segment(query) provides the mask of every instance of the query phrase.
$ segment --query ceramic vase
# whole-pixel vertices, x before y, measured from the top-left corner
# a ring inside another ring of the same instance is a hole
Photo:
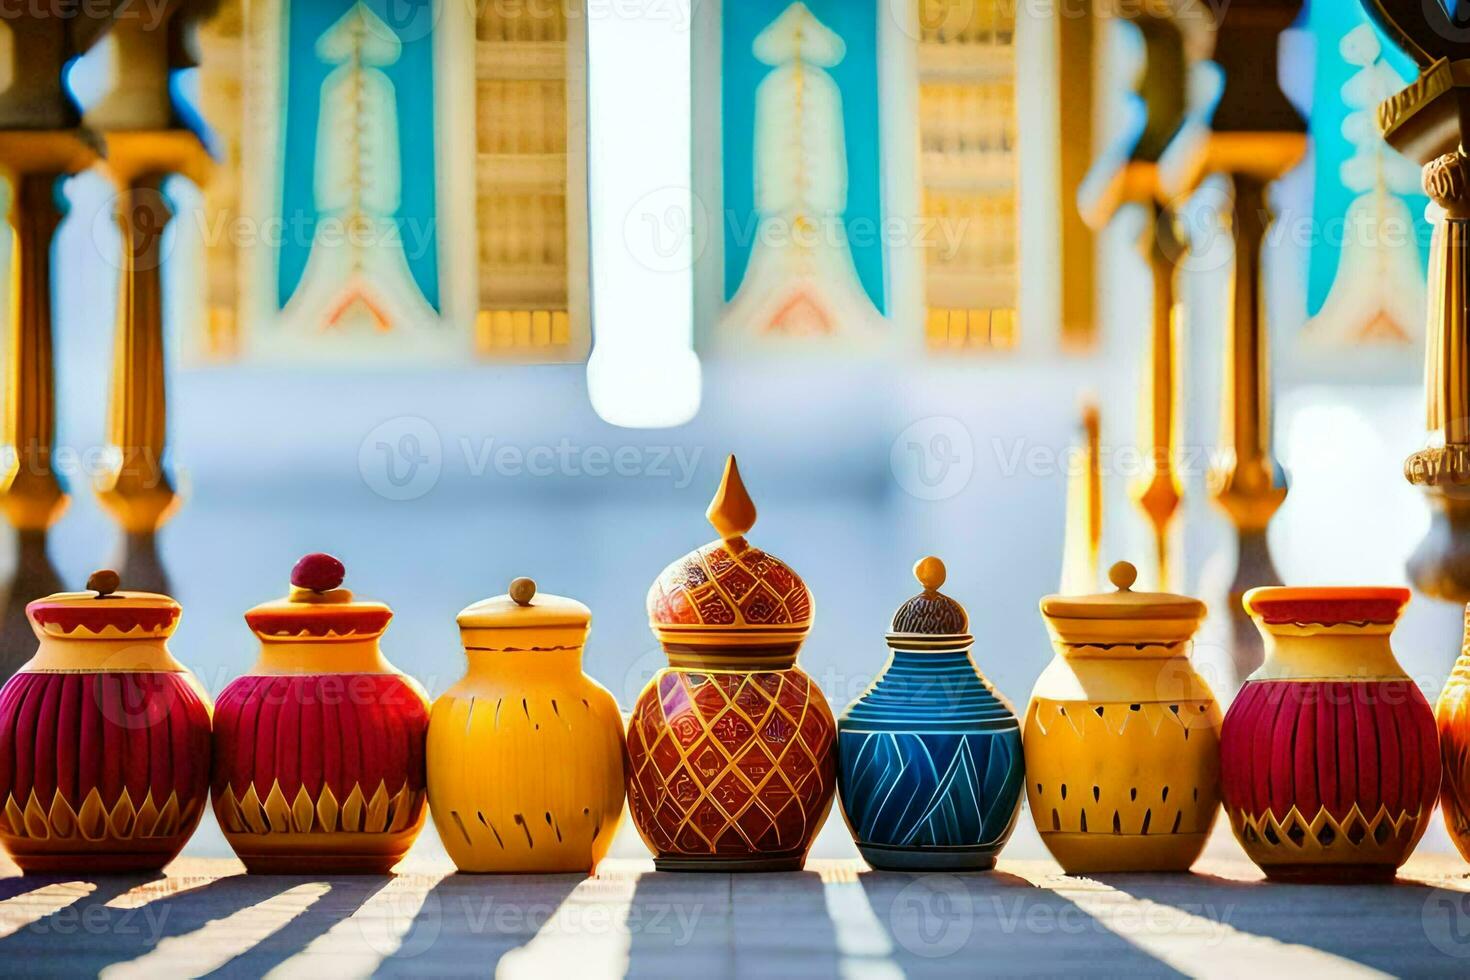
[[[1210,688],[1188,660],[1192,639],[1206,611],[1203,603],[1187,596],[1132,591],[1137,570],[1121,561],[1109,570],[1116,592],[1081,596],[1048,595],[1040,604],[1056,653],[1037,681],[1027,711],[1023,734],[1029,809],[1044,843],[1067,873],[1187,871],[1203,850],[1219,809],[1219,734],[1222,716]]]
[[[429,803],[442,843],[461,872],[590,873],[607,853],[622,817],[624,794],[622,719],[613,695],[582,672],[582,654],[590,624],[590,610],[577,600],[537,592],[532,579],[513,580],[508,593],[473,604],[457,616],[470,671],[433,704],[428,731]]]
[[[1470,860],[1470,606],[1466,607],[1465,643],[1442,690],[1436,706],[1436,715],[1442,767],[1441,806],[1450,835],[1460,853],[1466,860]]]
[[[787,564],[749,544],[744,536],[755,523],[755,511],[731,456],[720,489],[706,515],[722,537],[666,567],[648,593],[649,622],[670,661],[646,686],[633,709],[627,740],[628,801],[632,818],[660,870],[767,871],[799,869],[831,806],[835,789],[835,725],[824,696],[794,662],[812,623],[812,599],[804,582]]]
[[[39,644],[35,654],[0,691],[0,843],[25,873],[137,872],[159,870],[177,855],[197,826],[208,797],[210,702],[195,678],[173,657],[167,645],[180,617],[180,606],[166,595],[117,591],[117,575],[100,571],[89,580],[89,592],[55,594],[29,603],[26,612]]]
[[[288,597],[254,607],[244,617],[261,644],[259,658],[248,674],[231,682],[219,696],[216,714],[213,789],[214,808],[225,836],[249,871],[260,873],[385,873],[401,859],[422,828],[425,816],[425,738],[428,718],[427,701],[420,687],[385,660],[378,643],[393,614],[381,603],[356,600],[342,587],[342,565],[330,556],[310,555],[297,564]]]
[[[885,870],[985,870],[994,867],[996,855],[1014,829],[1024,781],[1020,725],[1011,707],[987,682],[972,660],[968,617],[961,605],[938,591],[945,578],[944,565],[931,556],[915,565],[915,574],[925,589],[898,609],[886,640],[892,652],[886,666],[871,686],[838,720],[839,796],[847,823],[862,855],[872,867]]]
[[[1411,594],[1402,588],[1270,588],[1251,589],[1243,603],[1265,638],[1265,663],[1249,677],[1225,717],[1221,751],[1223,799],[1235,835],[1249,856],[1271,878],[1326,881],[1388,880],[1407,858],[1427,826],[1440,783],[1439,749],[1433,714],[1418,687],[1398,665],[1389,637]]]

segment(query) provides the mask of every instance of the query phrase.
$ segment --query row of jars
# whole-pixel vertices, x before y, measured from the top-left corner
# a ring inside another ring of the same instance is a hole
[[[528,578],[458,614],[470,671],[431,705],[419,685],[387,662],[378,646],[392,611],[352,596],[336,558],[310,554],[293,569],[289,594],[245,613],[262,647],[258,662],[213,703],[166,646],[181,610],[168,596],[120,591],[115,573],[94,574],[86,592],[51,595],[28,606],[39,650],[0,691],[0,842],[27,873],[159,869],[181,850],[211,799],[223,834],[252,873],[384,873],[403,857],[431,812],[444,846],[460,870],[483,872],[590,872],[608,851],[625,806],[661,870],[799,869],[836,796],[863,857],[876,869],[990,869],[1017,822],[1023,790],[1042,840],[1067,872],[1187,870],[1201,853],[1222,804],[1244,851],[1272,877],[1351,880],[1390,879],[1423,834],[1439,791],[1453,838],[1470,859],[1470,659],[1461,657],[1435,715],[1393,656],[1388,637],[1410,595],[1400,588],[1269,588],[1248,593],[1245,605],[1266,637],[1267,657],[1224,716],[1188,657],[1205,606],[1191,597],[1133,591],[1133,566],[1113,566],[1113,593],[1041,600],[1057,654],[1038,680],[1023,723],[976,669],[965,608],[941,591],[946,571],[936,557],[915,565],[922,591],[898,608],[886,639],[892,656],[874,684],[836,721],[813,681],[794,664],[814,617],[813,597],[795,570],[746,541],[756,513],[732,459],[707,515],[720,537],[666,567],[648,593],[649,622],[670,660],[642,692],[625,727],[613,697],[580,670],[591,614],[579,601],[538,592]]]

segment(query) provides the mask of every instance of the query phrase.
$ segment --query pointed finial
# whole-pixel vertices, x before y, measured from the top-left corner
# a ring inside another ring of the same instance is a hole
[[[743,537],[754,525],[757,515],[756,509],[744,486],[739,473],[735,457],[732,453],[728,458],[722,481],[706,513],[707,518],[723,540],[729,541]]]
[[[946,579],[946,570],[944,564],[937,556],[927,556],[916,563],[913,570],[915,576],[927,592],[937,592]]]
[[[1134,565],[1126,561],[1119,561],[1111,566],[1108,573],[1109,580],[1119,591],[1129,591],[1136,580],[1137,571]]]

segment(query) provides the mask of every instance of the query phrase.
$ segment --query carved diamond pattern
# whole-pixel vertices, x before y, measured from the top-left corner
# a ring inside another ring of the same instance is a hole
[[[747,719],[737,710],[732,708],[724,713],[711,727],[712,732],[731,758],[735,757],[754,733],[755,729]]]
[[[695,687],[692,696],[695,703],[699,708],[703,719],[710,720],[716,718],[725,707],[727,702],[724,694],[717,684],[707,680]]]
[[[730,626],[792,624],[809,627],[811,616],[810,593],[801,578],[783,562],[751,546],[735,554],[722,542],[716,542],[688,554],[665,569],[648,593],[647,606],[651,621],[657,625],[709,625]]]
[[[668,671],[644,692],[633,717],[652,721],[629,726],[630,811],[646,842],[664,855],[737,857],[804,850],[831,803],[835,788],[835,724],[825,702],[806,676],[795,670],[758,673]]]

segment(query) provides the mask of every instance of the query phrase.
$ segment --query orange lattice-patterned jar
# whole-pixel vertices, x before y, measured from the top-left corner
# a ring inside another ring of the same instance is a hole
[[[707,515],[722,537],[666,567],[647,595],[650,625],[668,655],[670,666],[658,672],[636,701],[628,734],[628,796],[632,818],[660,870],[798,870],[832,803],[835,789],[835,722],[823,695],[795,663],[799,648],[812,626],[813,606],[806,584],[786,563],[750,545],[743,537],[755,523],[755,512],[731,456],[722,483]]]

